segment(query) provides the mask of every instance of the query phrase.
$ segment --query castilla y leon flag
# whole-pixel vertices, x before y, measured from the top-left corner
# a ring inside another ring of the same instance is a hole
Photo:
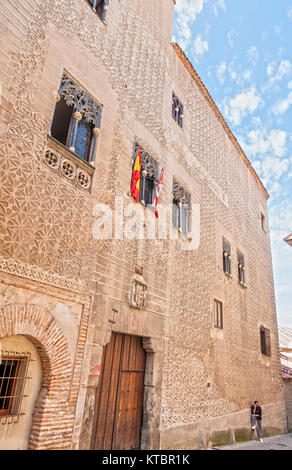
[[[139,202],[140,185],[141,175],[141,153],[140,149],[139,149],[135,162],[132,176],[131,189],[131,193],[137,202]]]
[[[159,181],[157,185],[154,200],[154,205],[153,209],[155,213],[156,218],[158,218],[158,210],[157,212],[158,199],[160,192],[162,188],[164,172],[164,169],[162,169],[161,176]]]

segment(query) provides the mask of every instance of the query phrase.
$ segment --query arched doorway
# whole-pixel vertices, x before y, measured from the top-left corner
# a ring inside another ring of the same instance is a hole
[[[39,394],[43,376],[43,371],[40,357],[36,348],[32,342],[24,336],[20,335],[5,337],[0,340],[0,450],[27,450],[31,431],[33,414],[36,400]]]

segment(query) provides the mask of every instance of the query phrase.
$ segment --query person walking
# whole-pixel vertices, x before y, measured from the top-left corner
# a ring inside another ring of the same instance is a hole
[[[261,443],[262,441],[263,443],[262,434],[262,410],[260,405],[258,401],[256,400],[255,399],[254,403],[251,408],[251,421],[252,425],[251,430],[255,430],[257,423],[257,427],[258,437]]]

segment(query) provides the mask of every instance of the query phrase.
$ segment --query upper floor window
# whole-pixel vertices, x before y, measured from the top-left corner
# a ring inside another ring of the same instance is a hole
[[[242,253],[238,252],[238,274],[239,282],[240,284],[245,285],[245,266],[244,257]]]
[[[191,197],[174,179],[173,184],[173,194],[172,217],[172,223],[173,227],[177,228],[183,235],[188,236],[190,232],[191,204]]]
[[[134,143],[133,162],[133,169],[134,171],[134,166],[139,150],[141,154],[141,180],[139,186],[139,201],[146,206],[149,205],[153,206],[154,201],[154,197],[155,187],[158,182],[158,177],[159,165],[148,152],[139,145],[140,144]]]
[[[215,328],[222,329],[223,329],[223,306],[222,302],[215,299],[214,300],[214,324]]]
[[[266,219],[264,214],[262,212],[261,215],[261,227],[264,232],[266,232]]]
[[[231,246],[229,242],[223,238],[223,269],[226,274],[230,275],[232,274],[231,263]]]
[[[106,13],[108,8],[109,0],[88,0],[93,9],[104,22],[106,18]]]
[[[184,109],[182,104],[175,94],[173,92],[172,101],[172,116],[173,118],[182,129],[183,127],[183,120],[184,114],[183,116]]]
[[[78,84],[65,72],[62,77],[57,97],[57,101],[52,122],[51,131],[51,136],[67,147],[82,159],[88,162],[94,162],[95,150],[99,134],[102,106],[96,101]]]
[[[264,355],[270,357],[271,355],[271,341],[270,330],[266,329],[265,327],[261,326],[260,329],[260,335],[261,353]]]

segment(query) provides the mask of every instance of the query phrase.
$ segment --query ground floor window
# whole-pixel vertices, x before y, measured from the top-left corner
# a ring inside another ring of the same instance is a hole
[[[17,356],[7,353],[5,353],[0,359],[0,416],[11,415],[18,415],[20,411],[20,407],[23,396],[23,391],[27,373],[27,368],[29,360],[29,355]]]

